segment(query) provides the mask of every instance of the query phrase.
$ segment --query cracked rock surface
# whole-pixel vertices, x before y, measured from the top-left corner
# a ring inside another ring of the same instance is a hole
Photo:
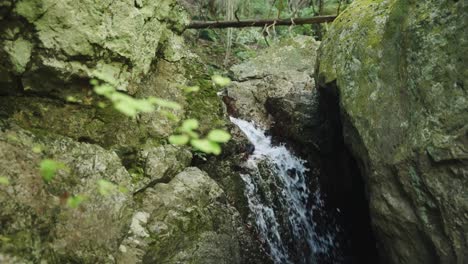
[[[311,37],[305,36],[300,36],[277,43],[273,46],[260,52],[255,58],[234,66],[231,69],[234,81],[225,91],[225,102],[227,101],[228,110],[231,115],[252,121],[264,127],[269,127],[272,121],[265,108],[265,104],[268,98],[279,97],[283,97],[288,94],[303,93],[311,93],[315,82],[313,78],[315,66],[316,53],[319,43]]]

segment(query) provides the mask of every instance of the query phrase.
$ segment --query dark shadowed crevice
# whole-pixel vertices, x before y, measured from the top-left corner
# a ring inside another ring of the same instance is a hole
[[[344,246],[342,250],[345,257],[346,263],[379,263],[378,258],[375,238],[371,226],[371,221],[369,211],[369,203],[367,196],[365,185],[358,161],[360,157],[353,157],[352,153],[344,141],[342,117],[340,107],[338,89],[337,91],[335,82],[323,87],[318,88],[318,100],[319,104],[318,109],[320,119],[323,125],[319,133],[321,137],[327,137],[328,141],[324,144],[319,145],[321,152],[321,156],[320,161],[322,169],[320,176],[320,180],[321,186],[326,198],[326,203],[329,209],[340,208],[341,213],[335,214],[336,220],[343,228],[343,238]]]

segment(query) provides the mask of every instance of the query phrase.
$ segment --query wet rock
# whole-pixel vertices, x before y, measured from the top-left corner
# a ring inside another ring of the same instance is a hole
[[[314,91],[288,94],[283,97],[274,97],[268,98],[265,104],[266,111],[273,117],[274,122],[272,125],[272,133],[283,140],[288,141],[302,155],[308,155],[313,151],[317,152],[320,151],[319,146],[329,138],[325,137],[320,137],[321,127],[325,127],[326,123],[322,119],[320,115],[319,108],[318,94]]]
[[[333,90],[339,96],[345,141],[351,148],[360,165],[366,184],[372,222],[378,241],[382,260],[389,263],[467,263],[468,206],[466,188],[468,181],[467,101],[465,61],[467,55],[460,46],[466,43],[465,35],[466,22],[462,1],[452,1],[441,3],[437,1],[412,2],[392,0],[388,1],[355,1],[333,24],[320,49],[318,73],[321,89]]]

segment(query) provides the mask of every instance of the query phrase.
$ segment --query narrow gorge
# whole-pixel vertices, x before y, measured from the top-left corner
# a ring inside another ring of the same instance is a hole
[[[352,1],[242,1],[148,0],[116,1],[0,0],[0,264],[36,263],[279,264],[347,264],[354,263],[425,264],[465,264],[468,260],[468,120],[466,52],[467,7],[463,1],[356,0]],[[277,26],[271,24],[261,29],[187,29],[192,20],[215,19],[223,11],[222,18],[238,19],[276,14],[279,19],[290,16],[339,14],[328,24]]]

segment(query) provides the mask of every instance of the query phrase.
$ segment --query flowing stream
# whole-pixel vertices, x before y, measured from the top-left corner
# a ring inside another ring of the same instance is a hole
[[[323,205],[318,186],[313,191],[308,188],[314,181],[306,177],[308,169],[305,165],[305,161],[292,154],[284,145],[274,146],[270,137],[266,136],[264,131],[251,122],[231,117],[231,121],[241,129],[256,149],[245,163],[248,173],[240,175],[247,186],[245,195],[247,196],[252,219],[255,220],[257,230],[263,241],[269,248],[270,254],[275,263],[301,263],[306,264],[317,263],[317,256],[326,256],[334,246],[334,236],[332,232],[320,230],[314,222],[314,214],[319,214]]]

